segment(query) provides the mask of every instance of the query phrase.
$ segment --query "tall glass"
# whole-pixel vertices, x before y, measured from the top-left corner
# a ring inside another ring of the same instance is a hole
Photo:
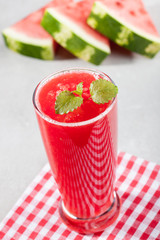
[[[82,69],[77,68],[66,70],[52,74],[39,83],[34,92],[33,101],[42,137],[47,154],[51,169],[61,195],[61,200],[59,210],[61,217],[68,227],[83,234],[87,234],[101,231],[114,222],[119,214],[120,205],[120,201],[115,189],[116,157],[117,159],[117,98],[113,99],[112,103],[104,112],[89,120],[80,122],[72,123],[59,122],[54,120],[47,116],[40,110],[38,102],[39,100],[39,93],[46,83],[58,76],[67,72],[71,73],[77,71],[80,73],[86,72],[93,75],[97,78],[102,78],[107,80],[113,82],[105,73],[88,69]]]

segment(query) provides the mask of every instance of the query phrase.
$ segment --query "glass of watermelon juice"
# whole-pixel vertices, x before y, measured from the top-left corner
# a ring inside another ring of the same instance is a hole
[[[89,89],[90,83],[96,79],[102,78],[113,83],[111,79],[104,73],[88,69],[82,69],[76,68],[74,69],[69,69],[58,72],[51,75],[42,80],[36,88],[33,95],[33,101],[42,137],[47,154],[51,169],[61,195],[61,199],[59,208],[60,216],[67,226],[80,233],[87,234],[101,231],[114,222],[119,214],[120,206],[120,201],[115,189],[115,179],[117,148],[117,97],[105,104],[95,104],[89,96]],[[55,113],[55,102],[57,95],[60,91],[68,90],[73,91],[80,82],[83,82],[83,104],[75,110],[66,114],[61,115]]]

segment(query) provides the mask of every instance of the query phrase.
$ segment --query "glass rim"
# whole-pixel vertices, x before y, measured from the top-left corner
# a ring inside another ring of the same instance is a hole
[[[74,127],[87,125],[95,122],[106,116],[111,110],[116,102],[117,96],[114,98],[113,99],[111,104],[106,110],[95,117],[88,120],[83,121],[79,122],[68,123],[64,122],[60,122],[53,119],[48,116],[41,111],[37,104],[38,98],[38,96],[36,99],[36,97],[40,90],[43,86],[44,85],[51,80],[56,76],[60,75],[64,73],[74,72],[78,72],[78,71],[94,73],[100,75],[102,75],[110,81],[116,86],[116,85],[114,82],[108,75],[101,71],[87,68],[82,68],[76,67],[74,68],[67,68],[56,72],[49,75],[45,77],[39,82],[34,91],[32,99],[34,107],[36,111],[43,119],[52,124],[53,124],[66,127]]]

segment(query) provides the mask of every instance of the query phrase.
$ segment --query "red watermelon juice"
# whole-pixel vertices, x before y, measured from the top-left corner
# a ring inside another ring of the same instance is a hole
[[[101,231],[113,222],[118,216],[120,204],[118,196],[114,190],[117,149],[117,97],[105,104],[95,104],[90,97],[89,88],[92,81],[101,78],[112,81],[106,74],[92,70],[76,68],[62,71],[51,75],[42,81],[37,87],[34,93],[33,100],[40,129],[43,140],[51,168],[54,177],[61,195],[60,214],[64,222],[72,229],[81,233],[89,233]],[[65,90],[74,91],[80,82],[83,82],[83,102],[81,106],[69,113],[61,115],[55,113],[55,103],[57,96],[60,92]]]

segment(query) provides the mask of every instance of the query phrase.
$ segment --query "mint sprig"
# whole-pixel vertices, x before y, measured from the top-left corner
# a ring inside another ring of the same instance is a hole
[[[61,115],[65,113],[72,112],[73,110],[78,108],[83,102],[82,94],[83,90],[83,83],[79,83],[76,88],[76,90],[72,91],[64,91],[60,92],[58,96],[57,97],[55,104],[55,113],[57,114],[61,114]],[[75,96],[74,93],[78,95],[80,96]]]
[[[93,81],[90,86],[90,91],[91,97],[94,102],[98,104],[103,104],[109,102],[109,100],[112,100],[117,95],[118,91],[118,87],[116,86],[111,82],[104,79],[99,79],[94,81]]]
[[[56,114],[61,114],[61,115],[65,113],[71,112],[79,107],[83,103],[83,99],[82,95],[83,91],[83,81],[76,86],[76,90],[72,91],[65,90],[65,91],[60,92],[58,96],[57,97],[55,104],[55,110]],[[96,103],[99,104],[103,104],[109,102],[109,100],[111,100],[116,96],[118,92],[118,88],[111,82],[104,79],[99,79],[94,81],[90,84],[90,88],[89,88],[92,100]]]
[[[77,85],[76,90],[75,90],[71,92],[78,94],[76,95],[82,96],[83,90],[83,82],[81,82]]]

